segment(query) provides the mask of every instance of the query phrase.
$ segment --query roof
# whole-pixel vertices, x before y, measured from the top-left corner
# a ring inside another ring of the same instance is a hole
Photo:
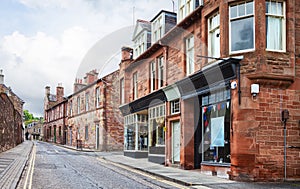
[[[135,28],[133,33],[132,40],[134,40],[141,32],[147,30],[145,31],[151,32],[151,23],[148,21],[143,20],[139,19],[136,22]]]

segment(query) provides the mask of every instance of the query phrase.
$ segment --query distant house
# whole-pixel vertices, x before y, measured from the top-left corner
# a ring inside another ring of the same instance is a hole
[[[34,122],[27,124],[26,127],[25,132],[28,132],[30,135],[30,139],[35,140],[43,140],[44,136],[43,129],[43,122],[41,121],[34,121]]]
[[[67,100],[64,96],[64,89],[60,83],[56,88],[56,93],[55,95],[50,93],[50,88],[48,85],[45,89],[44,108],[44,121],[43,126],[44,124],[43,131],[44,138],[43,140],[56,143],[65,144],[66,142],[66,129],[67,117],[66,112],[67,104]]]

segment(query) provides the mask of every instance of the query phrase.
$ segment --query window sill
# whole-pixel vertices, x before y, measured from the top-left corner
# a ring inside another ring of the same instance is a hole
[[[225,163],[211,162],[202,162],[201,165],[213,166],[224,167],[229,167],[232,165],[229,163]]]

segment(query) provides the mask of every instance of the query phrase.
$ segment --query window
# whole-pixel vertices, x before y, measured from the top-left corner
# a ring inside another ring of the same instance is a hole
[[[165,105],[163,104],[158,106],[150,108],[149,109],[148,113],[149,115],[149,135],[150,133],[149,140],[149,144],[150,146],[165,145],[165,133],[166,129],[165,124]]]
[[[175,100],[170,102],[171,114],[181,113],[180,112],[180,103],[179,99]]]
[[[191,36],[190,37],[186,39],[186,71],[187,75],[189,75],[193,73],[194,71],[194,39],[193,35]]]
[[[137,79],[137,73],[134,73],[133,76],[133,100],[137,99],[138,97],[138,79],[137,81],[138,77]]]
[[[254,49],[254,5],[253,1],[248,1],[250,2],[244,2],[240,4],[237,4],[230,6],[230,52],[234,52],[252,50]]]
[[[70,116],[74,115],[73,114],[73,104],[71,99],[70,101],[69,108]]]
[[[220,57],[220,17],[219,12],[208,19],[208,55],[212,57],[216,57],[216,58]]]
[[[151,78],[150,82],[150,86],[151,92],[155,90],[156,72],[156,66],[155,61],[154,61],[150,63],[150,73],[151,71],[150,75],[151,73],[150,80]]]
[[[89,135],[88,130],[88,126],[85,126],[85,140],[88,140]]]
[[[120,81],[120,104],[124,104],[125,102],[125,89],[124,86],[125,88],[124,83],[124,79],[123,77]]]
[[[210,94],[202,96],[202,105],[201,109],[202,117],[202,143],[199,149],[198,153],[202,154],[202,161],[209,163],[230,163],[230,119],[231,115],[230,96],[230,90],[221,90]]]
[[[80,114],[80,96],[78,96],[77,99],[77,114]]]
[[[266,46],[268,50],[286,51],[285,50],[285,19],[284,15],[285,11],[284,8],[284,4],[282,1],[274,0],[267,0],[266,3]]]
[[[98,86],[96,89],[96,95],[95,93],[96,99],[96,108],[99,108],[100,104],[100,89]]]
[[[59,135],[60,137],[62,133],[61,132],[61,125],[59,128]]]
[[[86,93],[85,98],[85,110],[88,111],[89,109],[89,93]]]
[[[158,88],[161,88],[163,86],[164,80],[164,57],[162,56],[158,58]]]
[[[154,43],[160,39],[161,38],[162,38],[164,30],[163,32],[163,17],[161,16],[159,17],[154,21],[153,20],[152,27],[153,34],[152,38],[153,40],[152,42]]]

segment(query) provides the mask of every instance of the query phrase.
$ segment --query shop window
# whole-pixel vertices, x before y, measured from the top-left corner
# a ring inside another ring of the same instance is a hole
[[[180,113],[180,102],[178,98],[177,100],[171,101],[170,104],[171,114],[175,114]]]
[[[152,146],[165,145],[165,133],[166,129],[165,124],[165,104],[150,108],[149,109],[149,145]]]
[[[230,6],[230,52],[233,53],[241,51],[246,51],[253,50],[254,48],[254,15],[254,2],[252,1],[247,1],[249,2],[245,2],[238,4],[237,4]]]
[[[148,149],[148,116],[144,114],[130,114],[130,115],[124,117],[125,122],[124,141],[125,150],[141,150],[143,151]]]
[[[208,19],[208,30],[209,28],[208,37],[208,55],[212,57],[216,57],[216,58],[220,57],[220,17],[219,12]]]
[[[230,101],[230,90],[225,90],[223,91],[219,91],[215,93],[207,95],[202,97],[202,108],[201,106],[202,114],[202,144],[199,149],[202,156],[202,162],[223,164],[224,163],[230,163],[230,114],[231,110]]]
[[[267,0],[266,3],[266,45],[268,50],[283,51],[285,51],[285,17],[284,2],[275,0]]]

